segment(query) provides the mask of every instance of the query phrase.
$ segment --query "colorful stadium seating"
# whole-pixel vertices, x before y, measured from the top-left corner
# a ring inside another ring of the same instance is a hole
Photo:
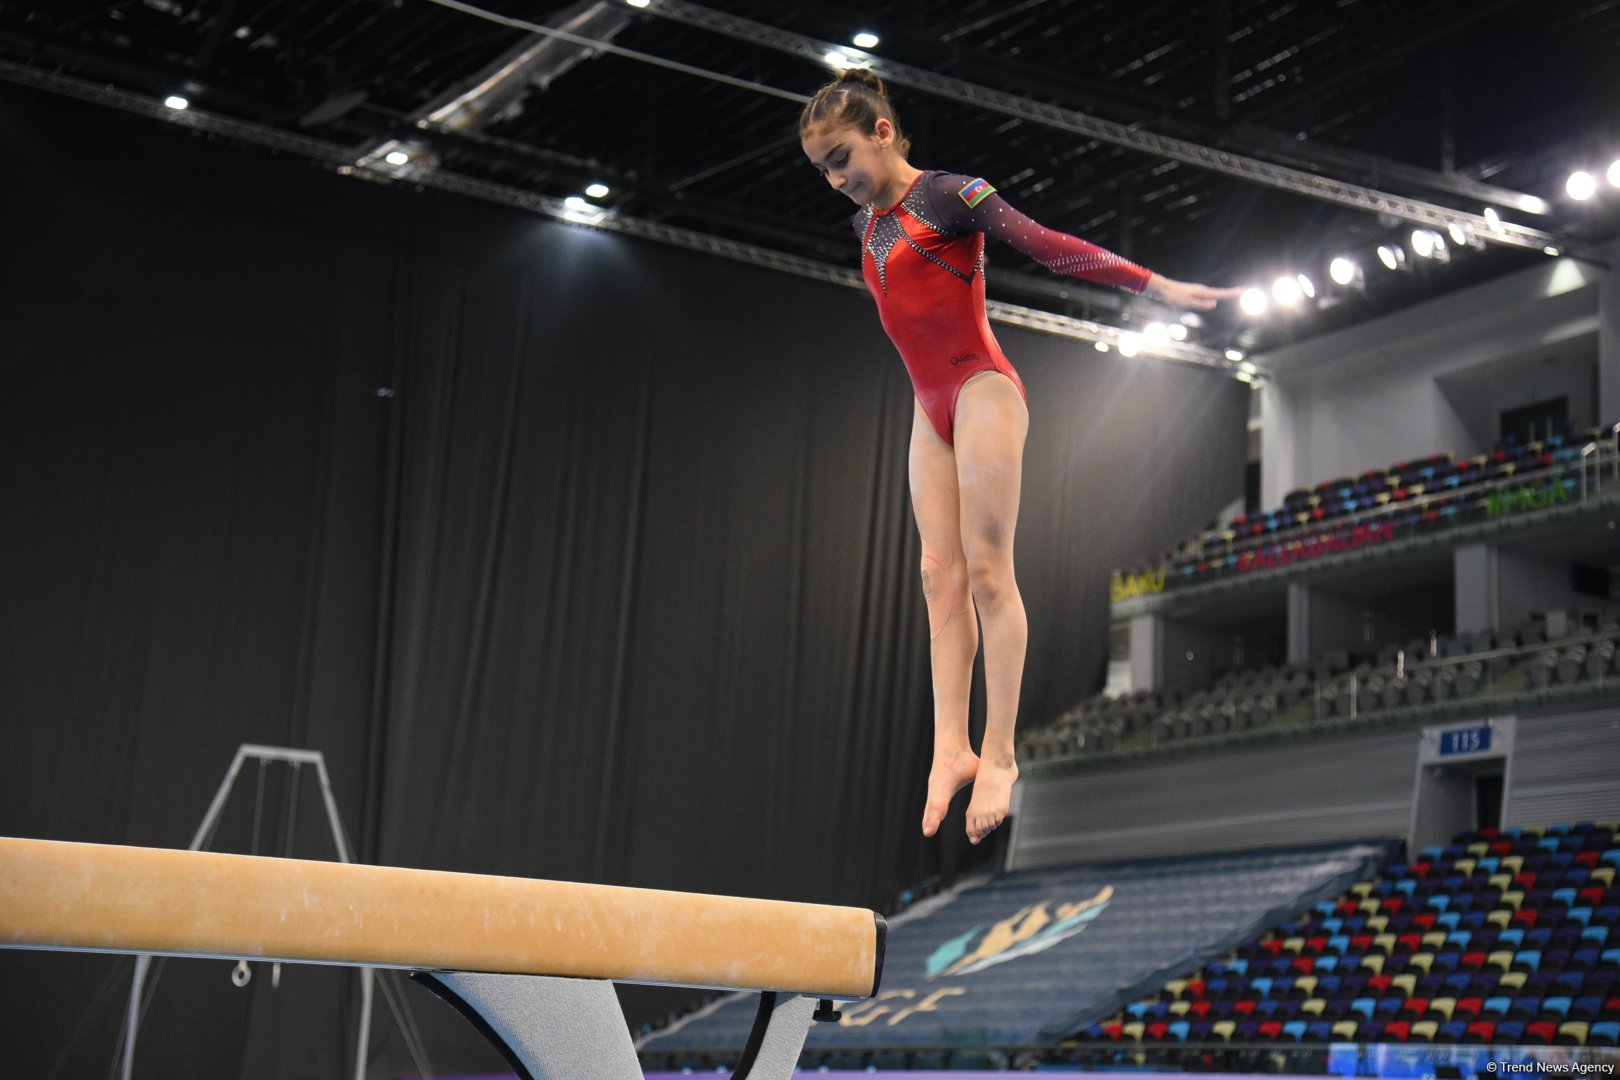
[[[1198,1004],[1200,1018],[1235,1042],[1361,1042],[1613,1046],[1620,1035],[1620,949],[1606,948],[1620,909],[1612,862],[1620,857],[1620,823],[1606,822],[1532,828],[1488,829],[1458,835],[1451,844],[1425,849],[1409,862],[1390,864],[1377,879],[1358,883],[1336,900],[1327,900],[1187,977],[1167,983],[1156,997],[1131,1004],[1123,1016],[1186,1002]],[[1154,1042],[1152,1031],[1112,1022],[1089,1026],[1083,1037],[1093,1042]],[[1311,961],[1311,974],[1297,975],[1296,961]]]
[[[1565,634],[1550,642],[1547,617],[1534,617],[1510,635],[1476,634],[1410,643],[1404,650],[1386,649],[1375,659],[1356,664],[1268,668],[1225,676],[1206,689],[1185,696],[1141,691],[1116,698],[1097,696],[1046,725],[1020,734],[1019,755],[1026,762],[1058,761],[1112,753],[1143,752],[1188,741],[1340,728],[1353,717],[1371,721],[1401,709],[1421,710],[1427,716],[1449,709],[1461,717],[1517,694],[1537,699],[1597,692],[1620,681],[1620,607],[1578,612],[1564,622]],[[1569,852],[1575,865],[1594,870],[1604,858],[1600,851]],[[1470,871],[1477,858],[1493,858],[1488,844],[1470,858]],[[1510,868],[1493,865],[1493,877]]]
[[[1616,453],[1609,426],[1602,425],[1578,433],[1570,427],[1539,441],[1522,442],[1506,437],[1490,452],[1462,459],[1449,452],[1324,482],[1288,493],[1280,507],[1236,517],[1223,528],[1213,525],[1165,553],[1161,564],[1148,569],[1155,573],[1163,566],[1169,587],[1201,582],[1233,571],[1247,551],[1351,521],[1361,524],[1387,520],[1422,530],[1447,528],[1487,518],[1503,487],[1520,488],[1528,481],[1544,481],[1557,477],[1572,497],[1578,487],[1582,449],[1595,441],[1605,455]]]

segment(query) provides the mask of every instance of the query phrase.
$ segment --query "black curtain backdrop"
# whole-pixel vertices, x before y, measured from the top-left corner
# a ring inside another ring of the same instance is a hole
[[[347,830],[362,861],[883,907],[904,887],[972,865],[958,806],[940,841],[917,834],[931,736],[925,626],[904,465],[912,404],[903,371],[863,294],[427,193],[340,178],[298,161],[20,90],[0,89],[0,193],[9,212],[0,277],[0,716],[0,834],[160,846],[186,845],[241,742],[322,750]],[[1102,355],[1076,342],[1001,328],[1030,392],[1032,420],[1017,560],[1032,631],[1021,724],[1038,725],[1098,688],[1105,653],[1108,572],[1189,532],[1242,492],[1247,389],[1205,372]],[[291,966],[235,989],[226,962],[163,962],[137,1053],[137,1076],[323,1077],[348,1073],[357,992],[352,972]],[[127,958],[0,951],[0,1071],[25,1077],[101,1077],[111,1072],[133,961]],[[248,766],[226,808],[214,849],[319,858],[332,851],[312,776]],[[401,989],[434,1071],[501,1068],[468,1026],[415,987]],[[373,1027],[373,1076],[416,1072],[391,1006],[379,992]],[[671,992],[626,993],[636,1024],[669,1007]]]

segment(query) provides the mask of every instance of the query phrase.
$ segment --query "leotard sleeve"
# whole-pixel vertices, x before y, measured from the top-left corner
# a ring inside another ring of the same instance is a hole
[[[1145,290],[1152,272],[1108,250],[1074,236],[1046,228],[1010,206],[985,180],[949,173],[936,173],[925,181],[929,186],[929,203],[943,225],[957,233],[982,232],[1006,243],[1056,274],[1109,284],[1139,293]]]

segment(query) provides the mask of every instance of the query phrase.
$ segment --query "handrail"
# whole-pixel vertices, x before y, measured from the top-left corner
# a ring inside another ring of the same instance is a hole
[[[1572,460],[1488,480],[1483,480],[1441,491],[1428,491],[1401,501],[1337,516],[1313,523],[1298,523],[1276,532],[1254,535],[1247,540],[1237,538],[1226,542],[1221,554],[1234,554],[1250,548],[1281,542],[1327,528],[1365,524],[1401,510],[1424,509],[1433,503],[1465,496],[1485,495],[1524,484],[1530,478],[1541,480],[1572,472],[1577,468],[1584,470],[1584,464]],[[1620,477],[1620,453],[1613,455]],[[1599,459],[1611,456],[1600,448]],[[1588,497],[1583,486],[1582,502]]]
[[[1535,481],[1568,476],[1580,469],[1584,481],[1586,466],[1583,459],[1572,459],[1458,487],[1426,492],[1400,501],[1306,523],[1296,523],[1280,530],[1223,541],[1218,538],[1206,541],[1203,534],[1198,539],[1201,555],[1132,564],[1131,570],[1116,570],[1115,575],[1139,574],[1161,568],[1178,575],[1188,566],[1204,559],[1222,558],[1332,530],[1367,525],[1403,511],[1422,511],[1437,503],[1475,496],[1485,497]],[[1583,486],[1579,501],[1586,502],[1595,491],[1603,490],[1602,475],[1604,463],[1612,458],[1616,480],[1620,482],[1620,447],[1611,448],[1594,443],[1598,447],[1595,473],[1598,481],[1589,487]]]
[[[1597,645],[1607,641],[1620,642],[1616,631],[1598,631],[1568,635],[1538,643],[1428,659],[1406,666],[1406,682],[1419,675],[1480,664],[1486,678],[1478,690],[1440,702],[1400,703],[1389,707],[1370,701],[1363,704],[1364,675],[1397,671],[1400,663],[1376,665],[1372,672],[1353,670],[1311,680],[1310,684],[1206,701],[1227,718],[1235,718],[1246,702],[1253,713],[1268,714],[1271,718],[1246,729],[1165,736],[1166,719],[1186,708],[1186,703],[1153,705],[1148,721],[1125,738],[1147,737],[1145,744],[1084,750],[1028,760],[1029,766],[1042,769],[1090,764],[1139,755],[1221,745],[1237,745],[1291,731],[1304,734],[1392,724],[1413,716],[1434,720],[1437,708],[1466,713],[1471,705],[1480,707],[1481,714],[1505,707],[1533,707],[1547,699],[1548,687],[1530,686],[1503,691],[1496,688],[1495,660],[1519,660],[1510,670],[1522,670],[1522,663],[1539,655],[1581,645]],[[1039,730],[1044,733],[1068,730],[1085,737],[1108,733],[1108,721],[1123,719],[1124,711],[1100,714],[1081,712],[1078,718]],[[1604,700],[1616,696],[1620,678],[1602,673],[1563,687],[1572,692],[1589,691]],[[1310,713],[1290,724],[1278,726],[1276,721],[1289,707],[1279,707],[1279,699],[1286,695],[1298,702],[1307,694],[1312,700]],[[1351,694],[1349,715],[1330,715],[1323,702],[1348,688]],[[1020,752],[1027,752],[1031,743],[1021,741]]]

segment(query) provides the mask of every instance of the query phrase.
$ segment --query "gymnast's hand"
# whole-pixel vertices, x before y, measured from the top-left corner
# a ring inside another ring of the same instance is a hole
[[[1240,287],[1220,288],[1168,279],[1154,272],[1142,294],[1176,307],[1207,311],[1214,309],[1219,301],[1237,299],[1244,290]]]

